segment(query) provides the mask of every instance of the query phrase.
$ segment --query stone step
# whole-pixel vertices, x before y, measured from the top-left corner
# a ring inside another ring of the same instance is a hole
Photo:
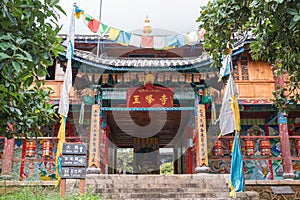
[[[190,192],[196,193],[211,192],[216,192],[214,191],[223,192],[227,192],[230,190],[227,188],[216,190],[207,189],[193,188],[182,188],[176,187],[178,188],[173,187],[175,188],[137,188],[133,189],[125,188],[118,189],[114,188],[95,188],[94,191],[96,193],[138,193],[149,193],[153,192],[164,193],[172,193],[177,192],[181,193]]]
[[[155,187],[159,188],[162,187],[173,187],[174,184],[178,185],[178,187],[190,187],[211,188],[215,189],[219,188],[228,187],[228,181],[224,179],[194,179],[190,177],[178,176],[176,177],[182,177],[179,179],[170,180],[170,178],[157,177],[153,180],[153,176],[147,176],[143,177],[133,178],[133,176],[124,177],[120,178],[120,176],[112,176],[117,179],[109,179],[104,176],[98,176],[86,179],[86,185],[95,185],[99,187],[110,188],[114,187],[117,188],[121,187],[121,188],[125,186],[129,188],[133,187],[134,188],[138,187],[142,188]],[[151,179],[145,179],[148,177],[152,177]],[[104,177],[106,179],[101,179]]]
[[[121,179],[111,180],[107,180],[99,178],[100,179],[86,179],[88,180],[87,184],[88,183],[100,182],[101,179],[101,183],[121,183],[119,182],[126,183],[172,183],[176,182],[177,183],[215,183],[213,182],[221,183],[225,183],[228,181],[215,179],[209,180],[192,179],[180,180],[167,180],[163,179],[155,180],[148,179],[150,180],[144,179],[146,180],[127,180]]]
[[[143,180],[163,180],[161,179],[168,180],[178,180],[183,179],[181,180],[192,179],[199,179],[203,180],[208,179],[212,180],[217,179],[221,180],[225,178],[225,179],[229,178],[229,174],[192,174],[172,175],[119,175],[111,174],[113,175],[95,174],[87,174],[86,178],[99,179],[106,180],[104,179],[111,180],[116,180],[120,179],[129,180],[136,180],[134,179]]]
[[[182,193],[157,193],[152,192],[154,193],[121,193],[103,194],[102,196],[106,199],[124,199],[128,198],[137,199],[159,199],[166,198],[173,199],[180,198],[178,199],[185,198],[191,198],[195,199],[202,198],[213,198],[211,199],[227,197],[229,198],[229,192],[213,192],[191,193],[193,192],[187,193],[188,192]]]
[[[111,175],[87,175],[86,182],[86,189],[92,190],[92,192],[99,194],[105,199],[120,199],[135,200],[139,199],[144,200],[150,199],[171,200],[221,200],[229,200],[229,174],[196,174],[190,175],[187,175]],[[242,193],[235,199],[240,200],[258,200],[258,196],[257,194],[250,196],[247,193],[243,194]]]
[[[99,183],[101,184],[87,184],[87,187],[93,187],[107,189],[112,189],[112,188],[116,189],[120,189],[124,188],[129,189],[133,189],[142,188],[140,189],[147,188],[157,189],[164,188],[175,188],[173,187],[182,188],[192,188],[205,189],[209,189],[213,190],[218,189],[228,188],[228,185],[225,183],[212,184],[200,183],[184,183],[186,184],[178,183],[180,184],[174,183],[158,183],[156,184],[152,183],[145,184],[133,183],[134,184],[127,183],[129,184],[119,183],[105,184]]]

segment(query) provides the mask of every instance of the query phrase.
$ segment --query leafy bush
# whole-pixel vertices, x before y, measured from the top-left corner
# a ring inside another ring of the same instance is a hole
[[[29,187],[29,186],[15,191],[11,193],[7,193],[1,194],[0,199],[1,200],[54,200],[61,199],[57,190],[53,190],[49,191],[49,188],[44,188],[39,186]],[[97,200],[102,199],[97,195],[96,195],[90,192],[85,193],[87,194],[82,195],[77,193],[75,194],[66,194],[66,196],[62,199],[67,200]]]
[[[160,174],[164,175],[165,174],[174,174],[173,163],[174,162],[167,162],[165,163],[164,163],[160,165]]]

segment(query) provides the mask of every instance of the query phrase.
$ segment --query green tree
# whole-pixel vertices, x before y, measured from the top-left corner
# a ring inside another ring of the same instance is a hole
[[[294,106],[300,98],[300,94],[298,93],[300,80],[300,39],[299,35],[300,23],[300,3],[296,0],[216,0],[212,2],[208,2],[207,6],[201,7],[200,15],[197,21],[200,22],[200,26],[206,30],[204,48],[210,52],[217,66],[221,66],[220,59],[221,55],[229,48],[233,48],[233,45],[236,39],[236,34],[242,34],[247,32],[255,35],[256,39],[250,43],[252,58],[255,60],[261,59],[271,64],[274,69],[275,75],[281,76],[287,73],[289,80],[287,87],[282,89],[278,88],[274,91],[275,103],[276,107],[281,111],[287,110]]]
[[[160,174],[164,175],[167,174],[174,174],[174,171],[173,162],[167,162],[160,165]]]
[[[129,173],[133,173],[133,154],[134,156],[133,149],[131,148],[119,148],[117,152],[117,167],[116,165],[117,171],[118,173],[122,173],[124,172]]]
[[[0,0],[0,91],[0,132],[8,137],[17,136],[37,136],[40,132],[40,128],[50,122],[55,116],[55,111],[49,100],[49,90],[43,90],[44,81],[40,82],[37,78],[47,75],[47,66],[52,65],[53,61],[52,56],[57,56],[59,51],[63,50],[59,40],[56,36],[60,28],[58,24],[59,13],[65,14],[61,7],[57,4],[60,0]]]

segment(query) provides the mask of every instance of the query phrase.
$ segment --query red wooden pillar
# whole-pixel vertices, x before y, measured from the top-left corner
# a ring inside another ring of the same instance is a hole
[[[280,140],[280,145],[282,158],[283,168],[283,178],[286,179],[293,179],[295,176],[293,172],[292,162],[291,158],[290,147],[288,129],[287,122],[287,118],[285,114],[280,112],[278,114],[278,121]],[[274,77],[275,81],[275,87],[279,87],[281,88],[285,87],[285,82],[283,77],[276,76]]]
[[[14,153],[14,142],[15,144],[14,138],[10,139],[5,138],[4,153],[3,152],[2,167],[2,174],[1,176],[10,179],[8,178],[12,178],[13,161]]]
[[[190,126],[187,125],[185,130],[186,130],[185,134],[186,134],[187,147],[186,152],[186,156],[187,168],[187,172],[188,174],[192,174],[193,171],[192,166],[192,153],[190,144],[193,136],[192,135]]]
[[[278,121],[280,140],[280,145],[282,158],[283,168],[283,178],[286,179],[293,179],[295,176],[294,172],[293,174],[293,169],[291,157],[290,148],[289,137],[288,133],[287,120],[286,116],[282,113],[278,113]]]

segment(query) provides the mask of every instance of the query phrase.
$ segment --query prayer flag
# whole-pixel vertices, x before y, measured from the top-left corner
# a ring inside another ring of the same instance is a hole
[[[60,173],[59,173],[61,166],[59,165],[59,161],[61,156],[63,143],[65,142],[65,138],[66,120],[69,110],[69,94],[72,84],[72,67],[71,65],[72,61],[72,57],[74,53],[74,41],[75,23],[75,19],[74,14],[76,6],[74,6],[72,12],[70,23],[68,38],[69,39],[68,43],[66,56],[67,60],[67,66],[64,78],[60,100],[58,112],[59,113],[61,118],[59,131],[58,134],[58,143],[56,155],[56,176],[57,180],[56,185],[57,187],[60,182]]]
[[[187,43],[190,45],[195,45],[198,41],[199,37],[198,39],[198,34],[194,31],[187,34]]]
[[[177,36],[178,35],[171,35],[173,36],[168,36],[165,38],[166,44],[166,46],[170,47],[171,46],[177,46],[178,45]]]
[[[142,36],[141,45],[141,47],[146,48],[153,48],[153,36]]]
[[[84,15],[84,20],[87,20],[85,21],[89,22],[94,18],[90,16],[91,15],[85,14]]]
[[[115,28],[113,28],[111,27],[109,31],[109,33],[108,40],[112,40],[113,41],[117,40],[120,34],[120,30]]]
[[[164,49],[165,45],[165,37],[155,36],[153,38],[153,43],[154,49],[160,50]]]
[[[102,37],[109,32],[110,28],[110,27],[105,24],[101,23],[99,27],[99,28],[98,32],[101,37]]]
[[[204,36],[206,32],[205,29],[201,28],[198,32],[198,36],[200,41],[204,41]]]
[[[130,40],[129,45],[137,47],[140,47],[141,46],[142,36],[138,35],[132,34]]]
[[[220,69],[220,75],[219,82],[222,78],[223,77],[227,76],[231,73],[232,69],[232,61],[231,54],[226,54],[228,55],[222,56],[222,67]]]
[[[65,142],[65,138],[66,120],[67,118],[62,115],[60,115],[61,119],[60,122],[60,126],[57,137],[58,137],[58,142],[56,156],[56,188],[59,185],[60,181],[61,165],[61,161],[63,144]]]
[[[97,33],[100,23],[98,20],[92,18],[89,22],[88,25],[88,27],[92,32]]]
[[[225,135],[235,132],[233,131],[239,132],[240,128],[240,118],[238,102],[237,97],[238,95],[236,87],[234,83],[232,75],[230,74],[228,81],[223,99],[220,113],[219,117],[221,134]]]
[[[130,41],[131,35],[132,34],[124,31],[121,31],[119,36],[118,43],[124,46],[128,46],[128,45]]]
[[[182,35],[177,35],[178,47],[182,47],[182,46],[186,45],[187,41],[186,40],[186,35],[184,34],[180,34]]]
[[[82,13],[83,15],[84,13],[84,11],[77,6],[75,6],[75,15],[77,19],[79,19]]]
[[[239,144],[239,134],[240,133],[236,132],[233,144],[231,156],[232,156],[231,160],[230,179],[230,187],[231,191],[230,193],[230,197],[235,198],[235,192],[243,192],[244,190],[244,176],[243,163],[241,150]]]

